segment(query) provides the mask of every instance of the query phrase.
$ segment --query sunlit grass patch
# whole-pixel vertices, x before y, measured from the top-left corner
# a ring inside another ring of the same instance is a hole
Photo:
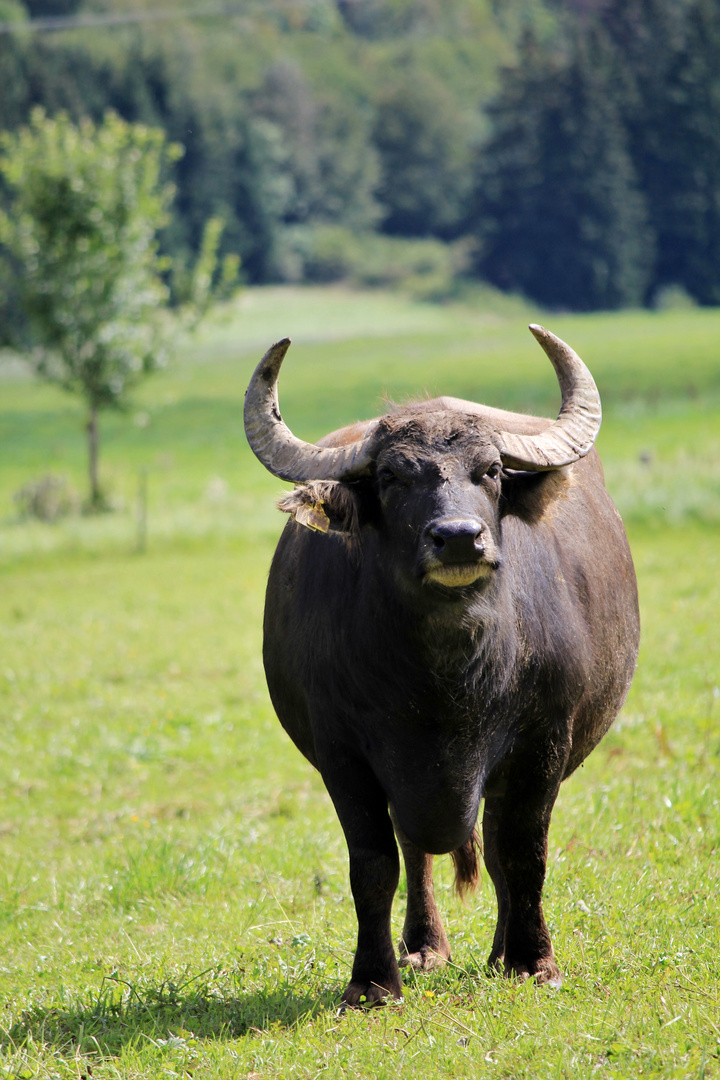
[[[166,836],[149,837],[144,843],[127,844],[122,861],[110,871],[104,891],[110,904],[122,910],[148,901],[154,902],[165,897],[179,898],[191,894],[205,898],[214,884],[221,888],[230,855],[211,843],[199,844],[189,850],[184,850],[174,838]],[[141,823],[147,829],[151,828],[150,820]],[[133,815],[132,820],[139,821],[139,815]]]

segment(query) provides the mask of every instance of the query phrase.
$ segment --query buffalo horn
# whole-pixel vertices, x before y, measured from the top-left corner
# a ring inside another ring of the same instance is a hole
[[[588,369],[576,353],[564,342],[541,326],[533,324],[528,327],[553,363],[561,389],[562,403],[557,420],[541,434],[525,435],[499,431],[501,457],[504,465],[509,468],[533,471],[551,470],[570,464],[587,454],[592,447],[599,431],[602,417],[600,397],[595,383]]]
[[[251,448],[263,465],[278,478],[298,483],[316,479],[332,480],[347,479],[368,472],[372,459],[368,435],[361,440],[342,447],[330,448],[304,442],[293,435],[282,419],[278,405],[277,382],[279,371],[291,340],[286,338],[270,347],[258,365],[252,377],[245,396],[244,415],[245,432]]]

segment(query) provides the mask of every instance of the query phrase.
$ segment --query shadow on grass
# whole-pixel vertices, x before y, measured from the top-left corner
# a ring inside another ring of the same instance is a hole
[[[164,981],[157,985],[140,987],[112,977],[104,979],[96,1000],[30,1009],[7,1031],[0,1026],[0,1049],[19,1050],[31,1043],[62,1052],[118,1055],[124,1047],[148,1040],[160,1045],[179,1046],[188,1039],[238,1038],[254,1031],[260,1032],[277,1027],[289,1028],[302,1020],[310,1019],[325,1011],[338,1009],[341,988],[299,992],[291,986],[236,994],[231,989],[209,984],[198,987],[176,987],[173,983]]]

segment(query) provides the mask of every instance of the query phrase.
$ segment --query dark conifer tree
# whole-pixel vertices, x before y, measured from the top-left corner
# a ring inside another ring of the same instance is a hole
[[[16,34],[0,34],[0,93],[1,127],[5,130],[13,130],[26,119],[28,110],[29,90],[28,84],[26,50],[24,41]]]
[[[602,20],[616,47],[617,86],[623,89],[618,101],[629,136],[629,144],[638,176],[646,196],[648,210],[657,238],[657,262],[653,288],[680,283],[701,303],[720,304],[720,3],[716,0],[694,0],[680,5],[676,0],[613,0],[602,14]]]
[[[612,66],[604,40],[596,33],[572,36],[563,51],[548,52],[527,35],[521,47],[518,67],[507,72],[492,112],[494,132],[482,154],[473,227],[480,240],[478,267],[481,275],[502,288],[519,291],[548,306],[580,310],[614,308],[643,302],[653,262],[653,241],[620,118],[608,86]]]
[[[33,19],[48,17],[68,16],[74,14],[80,5],[80,0],[23,0],[25,6],[28,11],[29,16]]]

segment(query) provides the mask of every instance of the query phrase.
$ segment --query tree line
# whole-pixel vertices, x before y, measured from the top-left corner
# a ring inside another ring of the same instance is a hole
[[[552,307],[585,310],[655,303],[667,287],[680,287],[699,304],[720,304],[720,0],[342,0],[247,2],[238,16],[108,31],[77,30],[51,35],[33,34],[19,25],[28,17],[83,11],[81,0],[0,0],[0,22],[15,18],[19,31],[0,35],[0,127],[13,132],[27,123],[33,106],[99,122],[109,108],[125,120],[159,128],[185,151],[172,168],[177,197],[160,245],[172,258],[171,289],[182,298],[209,218],[223,219],[222,252],[239,254],[246,281],[331,280],[348,273],[349,263],[396,258],[431,260],[451,251],[454,268]]]

